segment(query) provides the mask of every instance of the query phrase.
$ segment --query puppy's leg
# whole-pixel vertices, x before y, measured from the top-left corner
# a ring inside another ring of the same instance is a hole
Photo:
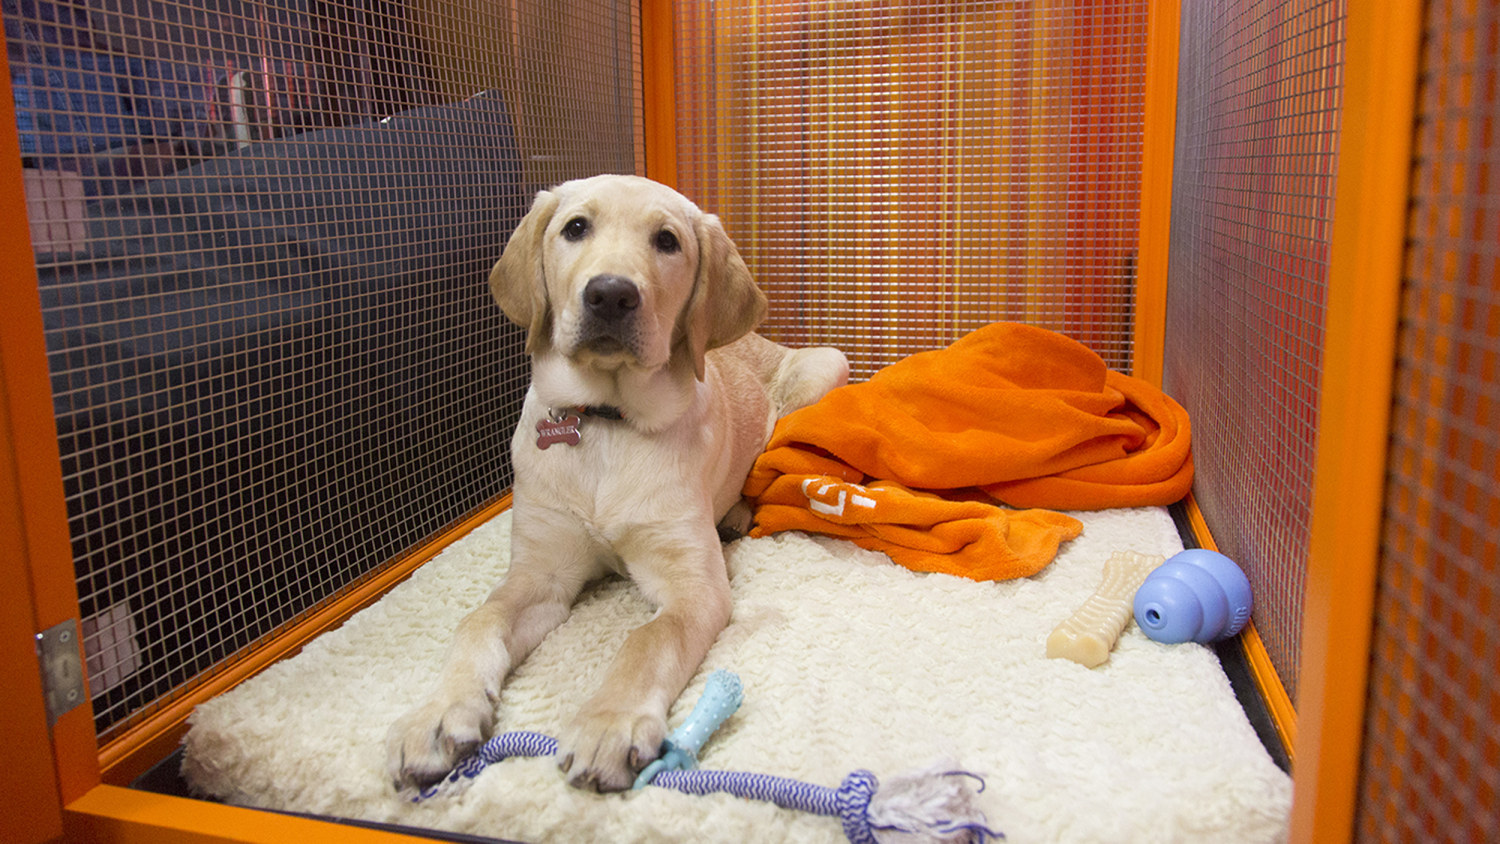
[[[512,547],[513,563],[506,577],[481,606],[463,619],[447,652],[436,688],[428,700],[401,717],[389,730],[386,742],[388,773],[396,789],[429,785],[445,776],[455,763],[470,754],[487,738],[493,726],[496,703],[505,677],[546,635],[566,618],[573,602],[584,585],[597,574],[587,541],[568,532],[546,534],[547,546],[517,519]],[[573,548],[559,539],[572,539]]]
[[[816,402],[831,390],[847,383],[849,370],[846,356],[837,349],[829,347],[812,347],[789,350],[776,371],[770,390],[773,406],[779,406],[778,417]]]
[[[666,734],[666,715],[730,617],[730,594],[726,567],[709,519],[695,520],[694,535],[684,542],[681,527],[637,530],[628,540],[617,545],[633,579],[659,609],[653,619],[632,632],[612,664],[598,691],[582,708],[560,737],[559,766],[571,785],[603,791],[623,790],[631,785],[637,772],[657,757]]]

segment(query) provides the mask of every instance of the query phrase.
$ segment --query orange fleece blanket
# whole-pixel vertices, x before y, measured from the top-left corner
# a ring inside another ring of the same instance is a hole
[[[996,323],[969,334],[945,349],[913,355],[879,371],[867,382],[845,386],[778,421],[767,449],[751,470],[743,492],[755,503],[754,537],[792,528],[847,538],[915,570],[945,572],[982,581],[1033,575],[1053,559],[1061,543],[1080,534],[1080,522],[1051,509],[1081,510],[1170,504],[1185,496],[1193,479],[1187,411],[1160,390],[1140,380],[1108,369],[1096,354],[1062,334],[1020,324]]]

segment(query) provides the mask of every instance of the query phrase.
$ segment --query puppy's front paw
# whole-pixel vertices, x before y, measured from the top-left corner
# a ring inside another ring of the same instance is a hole
[[[433,699],[401,716],[389,730],[386,741],[388,775],[397,790],[426,787],[446,776],[458,761],[474,753],[485,740],[493,725],[495,709],[483,692],[458,699]]]
[[[559,740],[558,760],[560,768],[570,785],[600,792],[621,791],[630,787],[639,771],[658,757],[667,732],[665,719],[657,715],[632,711],[599,711],[587,709],[577,715]]]

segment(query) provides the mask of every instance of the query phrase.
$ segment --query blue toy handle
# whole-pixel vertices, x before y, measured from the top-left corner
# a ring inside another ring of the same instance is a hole
[[[1252,596],[1248,580],[1236,564],[1224,555],[1204,549],[1190,549],[1176,554],[1148,575],[1135,594],[1133,608],[1135,620],[1149,638],[1164,643],[1198,642],[1207,643],[1232,637],[1243,629],[1251,614]]]
[[[711,673],[707,680],[703,693],[686,719],[663,743],[661,755],[640,772],[633,786],[636,790],[650,783],[662,770],[687,770],[696,767],[698,753],[707,740],[739,707],[743,698],[743,686],[738,676],[730,671],[719,669]]]

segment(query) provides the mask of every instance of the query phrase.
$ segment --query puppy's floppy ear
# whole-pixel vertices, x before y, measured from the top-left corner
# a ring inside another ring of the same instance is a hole
[[[489,286],[493,297],[510,320],[528,330],[526,352],[533,353],[546,341],[550,326],[550,309],[547,296],[542,244],[543,236],[559,202],[557,195],[549,191],[540,191],[536,197],[530,210],[513,231],[500,258],[493,267],[489,277]]]
[[[694,288],[685,312],[685,340],[693,359],[696,377],[701,381],[705,373],[705,355],[707,351],[728,344],[750,332],[760,323],[767,309],[767,298],[755,283],[748,268],[716,215],[705,213],[695,225],[699,252],[698,265]]]

